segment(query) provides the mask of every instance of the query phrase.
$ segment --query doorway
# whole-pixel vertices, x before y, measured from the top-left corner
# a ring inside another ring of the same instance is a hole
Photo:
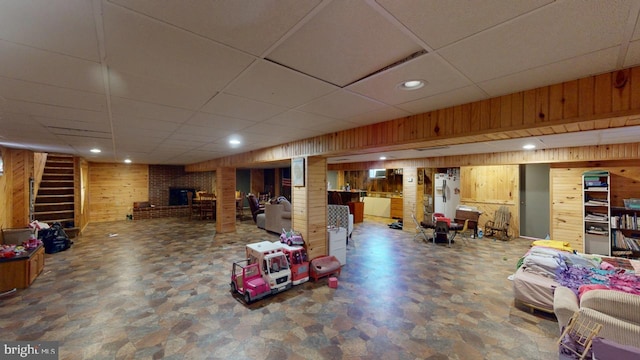
[[[520,233],[521,237],[527,237],[540,239],[544,239],[550,232],[550,195],[549,191],[550,187],[549,182],[550,164],[526,164],[520,166]]]

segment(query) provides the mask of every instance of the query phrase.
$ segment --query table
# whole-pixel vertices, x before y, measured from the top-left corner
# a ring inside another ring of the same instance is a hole
[[[457,233],[463,229],[464,225],[459,223],[453,222],[451,222],[448,227],[449,229],[449,234],[448,238],[449,242],[449,246],[453,243]],[[423,221],[419,223],[423,228],[436,230],[435,229],[436,225],[435,223],[431,221],[427,222]],[[433,238],[433,242],[436,243],[435,234],[434,234]]]

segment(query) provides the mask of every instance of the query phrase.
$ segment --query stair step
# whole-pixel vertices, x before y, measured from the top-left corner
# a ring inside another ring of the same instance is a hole
[[[64,224],[73,223],[75,215],[75,174],[74,170],[75,162],[75,158],[73,155],[61,154],[48,154],[35,202],[33,214],[36,220],[42,221],[47,223],[58,222]]]
[[[71,191],[70,193],[52,194],[38,194],[36,198],[36,202],[38,199],[42,199],[54,201],[60,201],[64,199],[64,198],[73,197],[74,195]]]
[[[61,202],[43,203],[35,203],[34,206],[39,207],[44,207],[59,206],[74,205],[74,202],[72,201],[70,202]],[[73,210],[72,208],[71,210]]]
[[[40,187],[38,191],[37,197],[44,196],[57,196],[55,195],[64,196],[73,196],[74,194],[74,189],[70,187]]]
[[[73,187],[74,181],[72,180],[66,180],[60,179],[62,180],[42,180],[40,185],[41,189],[43,187],[52,187],[56,188],[63,187]]]

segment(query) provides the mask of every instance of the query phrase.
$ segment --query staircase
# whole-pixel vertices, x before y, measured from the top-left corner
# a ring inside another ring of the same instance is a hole
[[[73,227],[74,217],[74,156],[58,154],[48,154],[42,178],[35,201],[34,208],[34,219],[39,221],[48,223],[59,222],[65,227]]]

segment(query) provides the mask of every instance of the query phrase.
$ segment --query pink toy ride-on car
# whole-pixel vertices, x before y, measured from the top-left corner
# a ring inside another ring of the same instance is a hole
[[[292,230],[286,231],[283,227],[283,230],[280,236],[280,241],[281,243],[285,243],[290,246],[295,245],[304,245],[304,241],[302,236],[299,232]]]

